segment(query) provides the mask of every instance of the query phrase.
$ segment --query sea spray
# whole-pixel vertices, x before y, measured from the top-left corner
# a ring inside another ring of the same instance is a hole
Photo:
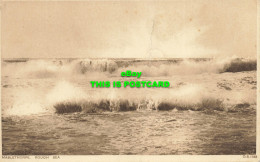
[[[43,104],[32,102],[28,102],[26,103],[21,103],[17,104],[17,103],[12,106],[12,107],[8,109],[4,115],[7,116],[5,115],[11,116],[9,115],[14,116],[19,116],[30,115],[43,113],[47,112],[47,111],[44,106]]]
[[[80,69],[84,66],[78,62],[85,60],[83,59],[74,59],[70,60],[58,59],[45,59],[43,60],[35,59],[22,62],[7,62],[3,61],[2,78],[6,83],[3,82],[2,90],[14,95],[14,101],[4,100],[5,104],[3,110],[3,115],[21,115],[42,113],[47,111],[52,113],[57,111],[55,105],[62,104],[59,106],[68,108],[77,105],[81,106],[76,112],[93,112],[112,111],[155,110],[171,109],[186,110],[204,110],[200,107],[208,107],[204,109],[222,110],[224,106],[224,111],[232,109],[244,109],[237,105],[250,105],[246,109],[252,108],[256,103],[256,95],[255,91],[256,85],[256,79],[254,71],[238,73],[225,73],[225,71],[254,70],[255,64],[254,60],[236,59],[236,64],[232,63],[232,59],[209,59],[196,61],[191,59],[181,60],[177,61],[173,60],[155,61],[150,61],[150,64],[143,65],[144,60],[131,60],[103,59],[101,62],[96,59],[90,59],[85,63],[84,67],[88,66],[84,73]],[[145,88],[139,89],[127,88],[89,89],[89,79],[98,78],[100,80],[107,78],[111,79],[119,76],[123,69],[128,69],[133,66],[133,71],[138,71],[143,70],[140,80],[145,79],[157,80],[162,79],[171,79],[173,87],[159,89]],[[239,63],[243,64],[244,69],[233,70]],[[113,66],[115,70],[107,71],[108,65]],[[216,82],[211,78],[215,76],[218,77]],[[202,106],[199,105],[220,105],[218,106]],[[153,78],[146,78],[152,74]],[[187,74],[192,73],[192,78]],[[30,89],[35,89],[31,93]],[[39,90],[44,87],[43,91]],[[218,69],[226,69],[222,71]],[[233,78],[229,78],[231,74]],[[233,82],[234,78],[237,82]],[[233,67],[228,70],[228,67]],[[153,73],[148,72],[153,70]],[[109,64],[105,62],[112,62]],[[38,94],[43,92],[45,94]]]
[[[47,100],[49,104],[53,104],[59,102],[67,102],[72,101],[77,102],[83,99],[89,98],[89,95],[83,91],[83,90],[69,82],[64,80],[60,81],[59,81],[56,85],[47,95]]]
[[[76,112],[91,113],[95,113],[107,111],[124,111],[147,110],[170,110],[174,109],[181,110],[192,110],[196,111],[211,110],[224,111],[224,106],[222,99],[217,99],[205,92],[204,87],[197,85],[187,85],[180,88],[167,90],[169,91],[158,92],[153,95],[140,95],[136,94],[131,90],[120,90],[106,91],[92,92],[92,97],[88,96],[79,89],[73,87],[73,85],[66,82],[61,82],[53,89],[55,90],[50,93],[49,97],[57,95],[66,94],[63,98],[56,98],[52,102],[57,114],[58,113],[69,113]]]
[[[156,77],[163,76],[186,75],[209,73],[237,72],[244,71],[252,71],[256,70],[256,60],[244,59],[225,58],[221,59],[180,59],[158,60],[142,60],[112,59],[47,59],[41,60],[37,59],[29,60],[23,62],[12,60],[3,60],[2,63],[3,68],[2,75],[3,76],[9,75],[18,77],[41,78],[48,78],[55,77],[68,78],[72,76],[78,75],[95,76],[117,76],[121,75],[121,72],[130,69],[134,71],[141,71],[143,77]]]
[[[24,91],[17,91],[17,95],[16,93],[14,97],[14,101],[11,106],[5,109],[2,109],[3,115],[4,116],[20,116],[37,114],[44,113],[48,112],[46,105],[44,103],[45,101],[40,98],[42,97],[35,95],[36,91],[31,89],[30,90]]]

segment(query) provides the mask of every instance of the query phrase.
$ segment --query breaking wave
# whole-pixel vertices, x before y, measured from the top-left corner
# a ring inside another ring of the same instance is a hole
[[[36,59],[28,60],[3,60],[2,65],[3,68],[2,75],[9,75],[33,77],[39,78],[60,77],[68,77],[72,75],[88,75],[94,73],[98,75],[112,75],[119,76],[122,71],[130,70],[135,71],[142,72],[142,76],[148,76],[146,77],[155,76],[161,76],[184,75],[208,73],[238,72],[245,71],[252,71],[256,70],[256,60],[242,59],[230,59],[178,59],[156,60],[148,60],[126,59],[46,59],[40,60]]]
[[[213,98],[204,98],[197,103],[185,103],[170,101],[165,101],[143,100],[136,101],[124,99],[116,100],[109,100],[105,99],[98,102],[89,101],[73,102],[61,102],[54,104],[55,112],[59,114],[72,113],[78,112],[85,113],[98,113],[108,111],[112,112],[117,111],[115,112],[124,111],[138,111],[147,110],[168,111],[172,110],[179,111],[191,110],[192,111],[198,111],[211,112],[215,111],[238,112],[248,112],[253,110],[249,103],[242,103],[230,106],[225,105],[222,100]]]
[[[240,111],[245,112],[255,112],[256,99],[254,94],[248,93],[232,93],[233,96],[221,94],[221,96],[217,95],[214,93],[209,93],[202,85],[194,84],[185,84],[178,87],[167,89],[161,89],[157,91],[153,89],[145,88],[136,90],[131,88],[113,89],[95,89],[95,91],[91,90],[92,89],[85,90],[65,80],[59,82],[43,96],[38,96],[36,92],[28,93],[28,91],[22,93],[15,102],[12,107],[5,111],[5,115],[19,115],[17,116],[44,113],[53,113],[62,114],[79,112],[80,113],[96,113],[109,112],[132,111],[181,111],[188,110],[195,111],[212,112],[217,111],[236,112]]]
[[[144,90],[141,89],[137,92],[132,89],[110,90],[103,90],[95,93],[90,91],[88,95],[80,89],[76,89],[76,93],[69,83],[62,83],[64,89],[65,85],[72,88],[65,88],[67,90],[71,89],[70,93],[66,93],[71,95],[61,99],[56,99],[52,103],[55,112],[59,114],[79,112],[84,113],[98,113],[108,111],[118,112],[119,111],[153,111],[166,111],[175,110],[182,111],[186,110],[199,111],[225,111],[229,112],[246,111],[250,111],[254,109],[251,105],[254,105],[254,99],[251,95],[251,103],[248,98],[247,102],[243,101],[243,100],[231,102],[227,102],[226,98],[230,96],[217,97],[216,95],[207,93],[204,88],[199,85],[186,85],[175,89],[171,89],[158,91],[154,91],[154,93],[147,93],[148,89]],[[64,93],[58,90],[60,88],[55,88],[55,91],[52,91],[49,95],[49,97],[54,96],[59,96],[59,93]]]
[[[16,94],[21,93],[11,105],[3,109],[7,115],[23,115],[43,113],[49,112],[58,114],[80,112],[81,113],[97,113],[107,111],[141,111],[145,110],[164,111],[176,110],[209,111],[247,111],[255,108],[256,96],[254,93],[256,86],[256,82],[253,77],[243,77],[238,84],[245,85],[249,87],[242,90],[235,89],[233,84],[230,84],[224,80],[216,83],[216,88],[210,84],[206,84],[195,85],[187,83],[184,84],[176,82],[176,86],[168,89],[160,89],[160,91],[155,89],[143,88],[138,90],[129,88],[111,89],[95,89],[95,91],[84,87],[84,83],[73,85],[69,79],[74,78],[72,82],[85,81],[85,77],[91,77],[92,81],[97,77],[106,78],[119,77],[121,72],[128,70],[142,72],[142,77],[152,77],[182,75],[188,75],[208,73],[220,73],[231,72],[252,71],[256,70],[256,60],[242,59],[176,59],[154,60],[126,59],[52,59],[2,60],[2,77],[11,78],[13,76],[17,78],[40,78],[41,82],[36,85],[20,86],[24,88],[28,87],[36,90],[29,93],[27,88],[24,92],[16,88]],[[52,78],[54,87],[42,96],[37,94],[38,84],[48,85],[43,78]],[[9,86],[9,81],[7,85],[1,86],[6,89],[12,88],[15,84]],[[207,86],[213,87],[211,93],[207,88]]]

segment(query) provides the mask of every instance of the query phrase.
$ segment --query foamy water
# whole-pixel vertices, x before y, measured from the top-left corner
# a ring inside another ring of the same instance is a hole
[[[256,74],[254,70],[254,63],[250,60],[240,60],[235,63],[230,59],[214,60],[210,59],[184,60],[177,59],[156,61],[121,59],[116,60],[96,59],[54,59],[40,60],[36,59],[23,62],[2,61],[2,96],[3,154],[255,154],[255,146]],[[149,80],[154,81],[167,80],[172,85],[168,88],[91,88],[90,80],[104,81]],[[120,72],[128,70],[142,72],[141,79],[120,77]],[[239,71],[237,72],[224,72],[226,71]],[[237,67],[237,63],[242,65]]]

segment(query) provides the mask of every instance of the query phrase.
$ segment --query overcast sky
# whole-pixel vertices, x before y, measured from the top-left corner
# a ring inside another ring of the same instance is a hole
[[[133,2],[41,2],[3,2],[2,7],[2,58],[18,58],[22,57],[31,58],[64,58],[68,57],[73,58],[103,57],[136,58],[155,58],[204,57],[219,57],[226,56],[249,57],[256,58],[256,20],[257,10],[256,0],[178,0],[180,1],[162,2]]]

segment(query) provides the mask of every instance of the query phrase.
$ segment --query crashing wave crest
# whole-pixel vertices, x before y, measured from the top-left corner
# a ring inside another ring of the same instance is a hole
[[[122,71],[130,70],[135,71],[142,72],[142,75],[147,77],[152,76],[163,76],[199,74],[204,73],[216,73],[231,72],[252,71],[256,70],[256,60],[240,59],[178,59],[156,60],[112,59],[51,59],[39,60],[35,59],[35,60],[16,61],[4,60],[3,63],[3,70],[2,75],[10,74],[17,76],[17,75],[40,78],[57,77],[57,76],[61,77],[75,75],[84,75],[95,72],[99,73],[103,73],[107,75],[115,75],[119,76]]]

